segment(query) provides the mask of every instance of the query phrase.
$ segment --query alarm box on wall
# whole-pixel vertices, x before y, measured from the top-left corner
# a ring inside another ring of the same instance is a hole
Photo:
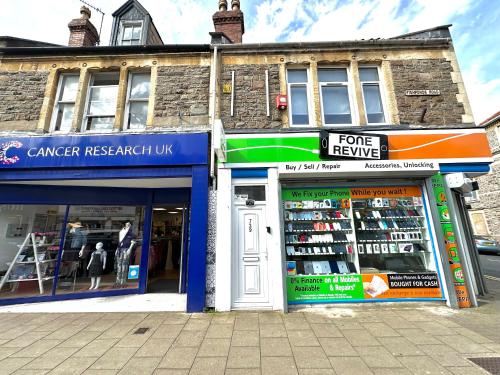
[[[288,100],[287,95],[278,94],[276,98],[276,108],[279,110],[286,110],[288,106]]]

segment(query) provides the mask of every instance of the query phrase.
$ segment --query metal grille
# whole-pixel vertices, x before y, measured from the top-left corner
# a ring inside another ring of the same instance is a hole
[[[487,371],[491,374],[494,375],[500,375],[500,357],[479,357],[475,358],[468,358],[469,360]]]
[[[138,334],[136,335],[143,334],[149,330],[149,328],[141,327],[142,328],[138,328],[133,334]]]

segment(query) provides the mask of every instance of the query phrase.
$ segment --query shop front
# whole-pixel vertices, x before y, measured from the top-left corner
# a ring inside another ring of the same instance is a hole
[[[454,222],[449,194],[443,186],[447,174],[460,172],[470,176],[487,173],[491,161],[484,132],[474,129],[454,129],[448,130],[357,132],[332,131],[279,134],[227,134],[227,162],[219,166],[218,203],[218,227],[231,227],[231,248],[217,238],[216,309],[285,309],[291,305],[326,303],[402,301],[446,301],[447,305],[467,307],[475,303],[473,282],[467,283],[466,244],[460,245],[460,223]]]
[[[0,305],[8,304],[147,293],[164,293],[164,298],[172,300],[172,309],[188,311],[203,311],[205,300],[205,272],[208,190],[208,134],[203,133],[187,134],[140,134],[88,136],[12,137],[0,139]]]

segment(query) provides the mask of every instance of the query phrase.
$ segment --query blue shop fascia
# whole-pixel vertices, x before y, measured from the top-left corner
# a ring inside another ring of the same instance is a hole
[[[14,136],[0,137],[0,229],[0,305],[131,294],[164,293],[166,299],[172,298],[172,308],[190,312],[203,311],[205,304],[205,290],[209,169],[209,133],[146,134],[48,136]]]

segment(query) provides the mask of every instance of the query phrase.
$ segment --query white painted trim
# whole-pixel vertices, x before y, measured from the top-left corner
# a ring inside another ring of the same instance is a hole
[[[232,196],[231,173],[231,169],[219,169],[218,174],[217,202],[216,241],[215,288],[215,307],[216,311],[229,311],[231,308],[231,240],[232,232],[229,230],[229,241],[228,238],[228,228],[231,228],[232,214]]]

